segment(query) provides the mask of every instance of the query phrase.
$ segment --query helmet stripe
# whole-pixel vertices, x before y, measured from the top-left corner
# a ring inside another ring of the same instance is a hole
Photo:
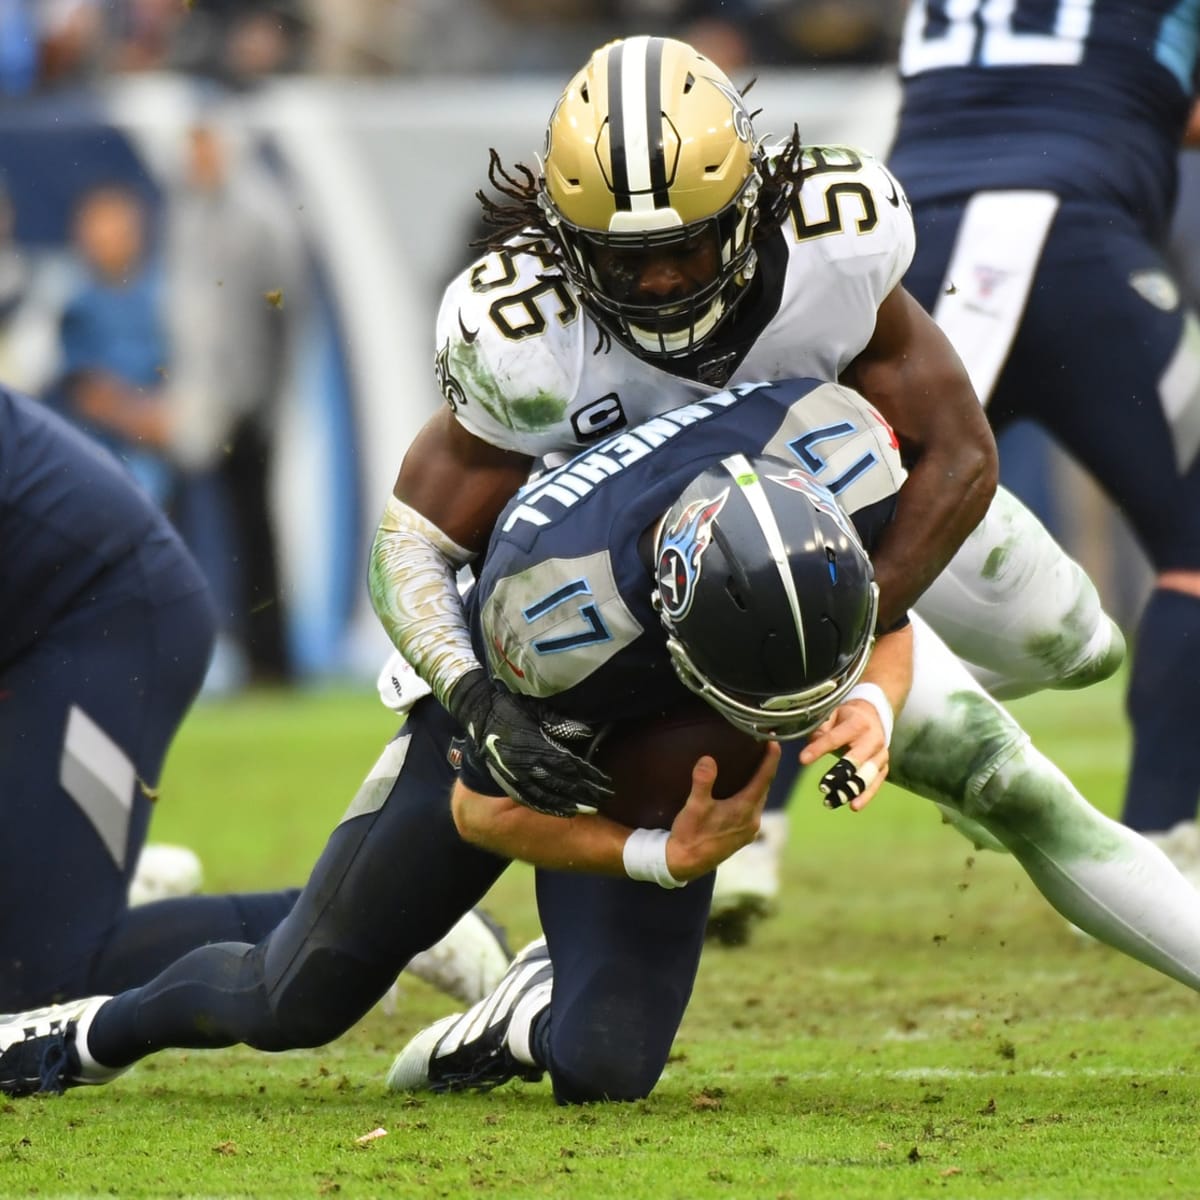
[[[807,665],[807,651],[804,619],[790,565],[785,541],[762,483],[748,459],[739,453],[723,460],[722,465],[738,483],[761,529],[769,551],[779,573],[782,585],[789,604],[803,662]]]
[[[662,131],[662,75],[663,39],[637,36],[620,43],[609,56],[607,78],[609,93],[609,134],[616,207],[618,211],[648,211],[669,205]]]
[[[607,66],[607,80],[609,111],[609,142],[612,172],[612,183],[617,211],[628,211],[630,207],[629,198],[630,185],[628,176],[624,113],[623,74],[622,65],[625,59],[628,42],[621,42],[609,54]]]
[[[649,172],[654,208],[669,206],[663,138],[662,60],[665,40],[658,37],[650,39],[646,65],[646,140],[649,162]]]

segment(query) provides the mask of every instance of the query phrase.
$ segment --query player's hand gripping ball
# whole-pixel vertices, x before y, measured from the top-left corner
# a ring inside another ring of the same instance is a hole
[[[639,721],[618,722],[606,728],[597,739],[589,758],[613,779],[614,795],[601,804],[602,813],[632,828],[669,828],[690,794],[692,769],[699,758],[707,754],[715,759],[719,771],[713,793],[716,799],[728,798],[747,784],[762,760],[765,745],[730,724],[704,702],[690,702],[670,715]]]

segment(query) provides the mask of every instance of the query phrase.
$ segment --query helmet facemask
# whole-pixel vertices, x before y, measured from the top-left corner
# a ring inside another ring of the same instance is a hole
[[[539,196],[539,203],[562,249],[564,273],[600,324],[621,342],[647,358],[675,358],[691,354],[730,317],[757,268],[757,253],[752,244],[761,180],[756,170],[731,202],[713,216],[683,225],[673,210],[659,211],[655,219],[676,219],[657,228],[632,228],[602,232],[571,224],[556,210],[544,189]],[[686,263],[702,250],[710,253],[713,269],[708,281],[698,281],[684,294],[659,299],[637,292],[641,272],[648,260],[662,255]]]
[[[705,677],[696,667],[682,642],[668,632],[667,647],[676,675],[687,688],[717,710],[731,725],[759,739],[792,740],[810,735],[845,698],[862,677],[874,646],[873,636],[864,642],[857,656],[839,676],[794,693],[759,699],[744,699],[725,691],[714,681]],[[874,627],[878,605],[878,587],[872,583],[870,589],[871,603],[870,626]]]

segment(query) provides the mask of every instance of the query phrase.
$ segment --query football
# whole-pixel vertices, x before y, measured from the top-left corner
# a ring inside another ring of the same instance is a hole
[[[717,762],[718,774],[713,793],[716,798],[727,798],[746,784],[762,760],[764,745],[728,723],[710,706],[698,700],[666,716],[639,721],[618,721],[603,731],[590,757],[613,778],[614,796],[604,807],[604,815],[635,828],[669,828],[690,794],[692,768],[699,757],[708,754]]]

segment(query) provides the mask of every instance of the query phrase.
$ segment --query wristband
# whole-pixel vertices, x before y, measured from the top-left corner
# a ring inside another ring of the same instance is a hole
[[[623,849],[623,862],[626,873],[633,880],[656,883],[662,888],[673,889],[686,886],[686,881],[677,880],[671,873],[667,864],[666,848],[670,835],[669,830],[640,828],[632,831],[626,839]]]
[[[843,704],[852,700],[861,700],[870,703],[876,710],[883,730],[885,746],[890,746],[894,723],[894,714],[892,706],[882,688],[876,684],[868,682],[859,682],[844,697]]]

